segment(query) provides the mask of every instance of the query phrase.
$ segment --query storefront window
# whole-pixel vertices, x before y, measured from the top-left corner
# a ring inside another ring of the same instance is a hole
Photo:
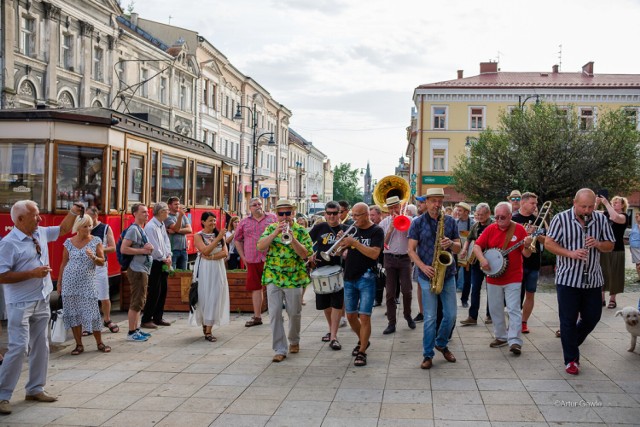
[[[214,170],[213,166],[198,163],[197,167],[196,186],[196,196],[197,204],[200,205],[213,206],[214,186]]]
[[[185,166],[186,160],[164,155],[162,157],[162,167],[161,200],[166,202],[170,197],[178,197],[181,201],[184,200],[185,183]]]
[[[23,143],[0,143],[0,210],[9,211],[11,207],[16,201],[28,199],[35,201],[39,206],[41,211],[45,211],[44,200],[44,192],[45,144]]]
[[[129,159],[128,182],[128,205],[132,205],[134,203],[143,201],[144,172],[143,168],[144,162],[144,158],[143,156],[131,154]]]
[[[74,201],[83,201],[87,207],[94,206],[101,211],[103,207],[102,194],[102,160],[105,149],[97,148],[63,145],[58,145],[57,162],[56,201],[55,209],[69,209]]]

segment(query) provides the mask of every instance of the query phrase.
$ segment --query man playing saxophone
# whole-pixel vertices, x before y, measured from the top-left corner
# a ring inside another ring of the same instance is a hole
[[[456,319],[456,287],[455,278],[457,269],[450,253],[458,253],[461,248],[457,226],[454,219],[442,212],[442,205],[444,197],[444,192],[442,188],[429,188],[426,195],[426,212],[412,222],[409,232],[408,252],[411,259],[419,269],[418,283],[421,289],[425,316],[423,328],[423,360],[421,364],[421,369],[431,369],[434,349],[440,351],[448,362],[455,362],[456,358],[448,348],[449,337]],[[432,287],[437,293],[441,288],[440,295],[443,306],[443,319],[439,328],[436,328],[436,319],[438,294],[431,291]],[[449,253],[449,265],[433,260],[447,259],[445,253]],[[438,234],[443,236],[438,240]]]

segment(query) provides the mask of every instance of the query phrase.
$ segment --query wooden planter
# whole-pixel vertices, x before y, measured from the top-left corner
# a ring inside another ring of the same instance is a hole
[[[176,272],[168,278],[167,296],[164,307],[165,311],[176,311],[189,312],[189,291],[192,280],[192,272]],[[120,297],[120,307],[121,311],[128,311],[130,304],[131,295],[130,290],[130,286],[126,272],[121,272]]]
[[[230,313],[244,312],[253,313],[252,292],[245,290],[245,286],[247,273],[246,270],[232,270],[227,272],[227,278],[229,287],[230,301]],[[263,299],[262,312],[267,311],[267,303],[266,288],[263,288]]]

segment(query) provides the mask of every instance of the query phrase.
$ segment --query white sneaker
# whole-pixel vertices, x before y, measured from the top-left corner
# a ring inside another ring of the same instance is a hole
[[[342,317],[340,320],[339,327],[345,327],[347,325],[347,321],[346,317]]]

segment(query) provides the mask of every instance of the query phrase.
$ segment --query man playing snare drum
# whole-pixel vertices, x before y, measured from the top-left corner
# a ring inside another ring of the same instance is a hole
[[[326,261],[321,255],[322,252],[326,252],[333,246],[337,239],[340,232],[346,230],[348,226],[341,224],[338,216],[340,207],[338,203],[334,201],[330,201],[325,206],[325,216],[326,222],[316,224],[309,233],[314,244],[314,253],[310,260],[310,265],[314,268],[318,268],[326,266],[341,266],[341,259],[340,255],[331,257],[330,261]],[[337,338],[337,333],[344,302],[344,287],[338,291],[324,294],[320,293],[316,293],[316,306],[317,310],[323,310],[329,327],[329,332],[321,338],[323,342],[330,342],[329,346],[334,350],[341,350],[341,345]],[[312,272],[312,280],[315,275]]]
[[[507,255],[508,263],[506,270],[498,277],[487,277],[487,296],[491,317],[493,321],[495,340],[490,343],[491,348],[501,347],[508,344],[512,353],[517,356],[521,354],[522,341],[521,336],[521,326],[522,314],[520,308],[520,293],[523,274],[523,256],[527,257],[531,256],[530,245],[533,237],[528,236],[523,226],[512,221],[512,206],[507,202],[499,202],[494,209],[495,223],[488,226],[478,238],[473,249],[481,269],[487,271],[492,270],[489,262],[482,252],[490,247],[505,250],[519,243],[524,239],[524,244],[518,249],[512,251]],[[504,307],[504,300],[506,304],[509,318],[508,332],[505,324]]]

